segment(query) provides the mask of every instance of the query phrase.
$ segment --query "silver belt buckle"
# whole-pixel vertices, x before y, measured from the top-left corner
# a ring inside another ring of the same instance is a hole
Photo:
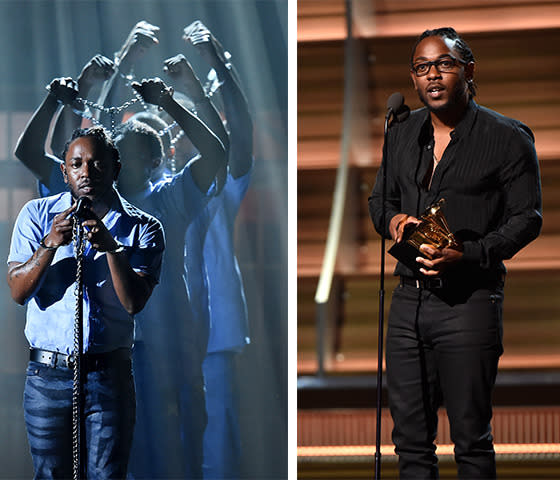
[[[67,368],[71,369],[74,367],[75,359],[74,355],[73,354],[69,354],[71,355],[68,355],[66,360]]]

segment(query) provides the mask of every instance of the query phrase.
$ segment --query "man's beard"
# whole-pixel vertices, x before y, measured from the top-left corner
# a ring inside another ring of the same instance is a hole
[[[444,102],[437,105],[430,104],[430,101],[425,92],[417,90],[418,95],[421,102],[427,107],[430,112],[436,113],[448,111],[463,104],[463,92],[459,85],[456,85],[454,89],[448,99]]]

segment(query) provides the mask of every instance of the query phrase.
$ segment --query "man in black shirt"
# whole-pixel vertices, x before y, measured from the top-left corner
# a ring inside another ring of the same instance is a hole
[[[540,179],[533,134],[526,125],[475,104],[474,57],[468,45],[451,27],[425,31],[416,42],[411,59],[411,78],[424,107],[411,113],[409,120],[391,127],[387,140],[385,222],[382,213],[382,171],[378,176],[368,205],[377,232],[400,243],[406,225],[416,225],[425,209],[444,197],[443,210],[451,231],[459,241],[461,247],[437,249],[422,244],[417,260],[420,270],[412,270],[399,262],[394,273],[402,279],[393,296],[387,334],[387,378],[390,408],[394,422],[393,439],[399,459],[400,478],[439,478],[434,442],[437,431],[437,408],[443,404],[447,410],[460,478],[496,478],[496,469],[490,422],[492,416],[491,395],[502,350],[502,308],[505,271],[504,262],[538,236],[542,224]]]

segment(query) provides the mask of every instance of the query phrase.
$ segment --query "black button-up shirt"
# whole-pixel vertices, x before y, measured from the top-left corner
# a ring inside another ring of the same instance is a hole
[[[428,189],[429,170],[432,166],[433,146],[433,131],[428,110],[424,108],[413,111],[407,121],[390,127],[387,143],[387,159],[386,221],[383,227],[381,210],[382,169],[378,175],[369,203],[370,214],[377,231],[389,237],[389,224],[392,217],[400,212],[419,218],[430,205],[444,197],[445,201],[443,211],[451,230],[463,243],[463,261],[456,267],[483,271],[506,272],[502,260],[510,258],[539,234],[542,223],[542,206],[539,168],[534,145],[534,137],[530,129],[519,121],[505,117],[476,103],[471,100],[464,116],[451,135],[451,140],[434,172],[431,184]],[[398,263],[395,273],[401,275],[413,275],[408,268]]]

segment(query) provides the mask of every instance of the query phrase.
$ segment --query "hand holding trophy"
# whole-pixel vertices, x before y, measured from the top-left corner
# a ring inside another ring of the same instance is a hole
[[[389,249],[389,253],[416,273],[417,275],[422,267],[415,258],[420,257],[429,258],[429,255],[420,249],[420,245],[427,245],[432,248],[438,250],[449,248],[461,250],[461,243],[455,237],[451,231],[441,209],[445,202],[443,198],[429,207],[420,218],[420,223],[406,225],[401,240],[397,242]]]

